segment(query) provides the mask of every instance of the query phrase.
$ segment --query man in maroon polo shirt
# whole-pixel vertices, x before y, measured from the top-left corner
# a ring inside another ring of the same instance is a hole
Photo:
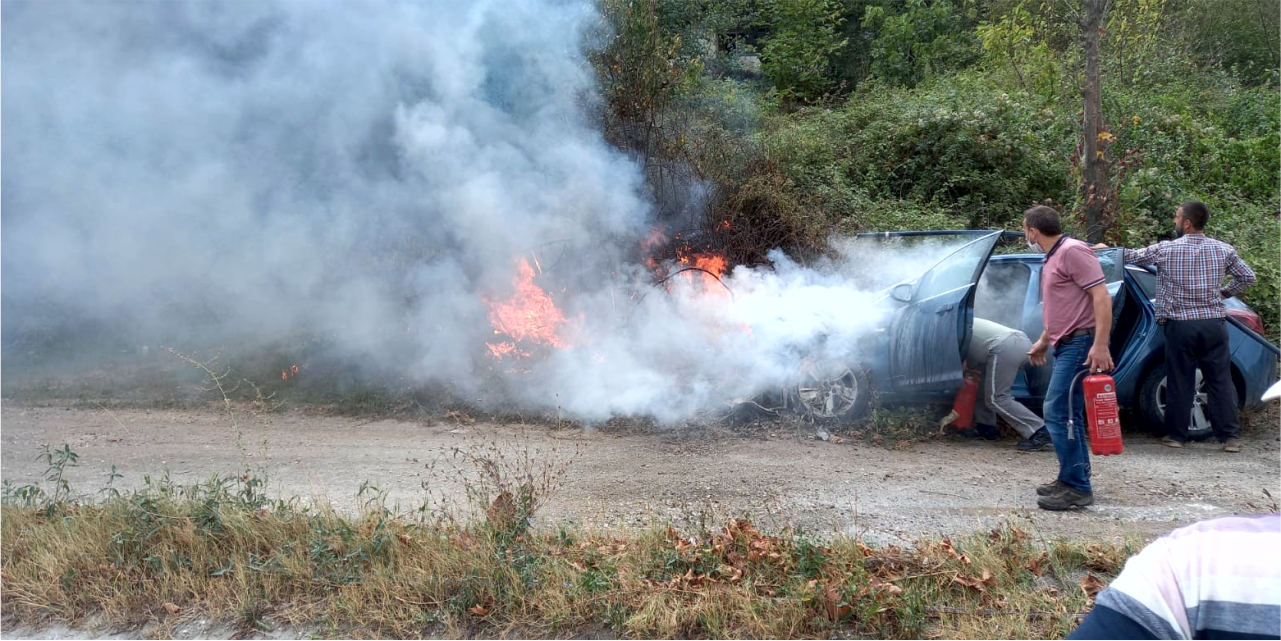
[[[1040,280],[1043,308],[1043,333],[1028,353],[1033,366],[1044,365],[1049,347],[1054,347],[1054,362],[1042,412],[1060,465],[1055,481],[1037,488],[1038,506],[1048,510],[1065,510],[1088,506],[1094,502],[1090,478],[1090,459],[1087,445],[1083,390],[1080,381],[1087,372],[1107,372],[1112,370],[1113,362],[1108,349],[1113,308],[1103,272],[1096,255],[1090,246],[1063,233],[1057,211],[1045,206],[1037,206],[1024,211],[1023,230],[1030,246],[1046,254]]]

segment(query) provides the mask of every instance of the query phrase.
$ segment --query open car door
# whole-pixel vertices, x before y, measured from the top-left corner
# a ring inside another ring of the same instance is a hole
[[[989,232],[968,241],[937,262],[914,283],[895,287],[891,295],[905,305],[897,311],[889,329],[889,352],[891,384],[896,392],[945,392],[955,390],[963,381],[962,356],[968,345],[972,325],[974,292],[978,281],[1002,232]]]

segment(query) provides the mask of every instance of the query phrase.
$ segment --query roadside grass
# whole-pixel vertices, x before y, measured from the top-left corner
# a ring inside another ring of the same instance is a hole
[[[459,455],[457,469],[468,482],[468,506],[428,504],[413,513],[393,514],[376,488],[361,486],[362,509],[357,515],[265,496],[263,479],[248,475],[213,478],[190,486],[148,477],[137,491],[103,493],[98,501],[72,501],[70,491],[7,487],[0,511],[0,581],[3,615],[12,624],[38,626],[55,623],[141,629],[163,636],[197,618],[225,623],[244,636],[284,627],[328,637],[393,638],[497,636],[560,637],[602,627],[627,637],[756,638],[843,636],[894,638],[1054,638],[1069,632],[1100,589],[1140,545],[1039,540],[1014,524],[954,540],[923,540],[910,547],[869,547],[849,537],[822,538],[796,528],[765,533],[743,518],[684,530],[661,524],[637,530],[597,530],[530,525],[572,459],[558,453],[530,452],[504,458],[481,446]],[[66,448],[51,450],[49,479],[53,483],[74,460]]]

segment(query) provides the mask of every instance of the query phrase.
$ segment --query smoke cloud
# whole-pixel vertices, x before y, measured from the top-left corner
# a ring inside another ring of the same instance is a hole
[[[414,382],[443,382],[471,392],[495,375],[504,381],[500,401],[535,408],[561,407],[570,416],[594,421],[628,413],[672,421],[786,383],[803,355],[847,359],[879,321],[876,289],[894,281],[887,268],[876,284],[854,279],[867,263],[847,255],[815,267],[803,267],[775,252],[773,269],[737,269],[724,280],[732,294],[697,273],[679,274],[658,286],[638,251],[655,222],[639,165],[605,142],[592,116],[596,90],[585,52],[602,25],[590,2],[496,0],[472,3],[274,2],[6,2],[3,6],[2,290],[6,345],[34,329],[81,321],[107,324],[143,343],[190,338],[268,342],[306,329],[329,337],[338,358],[396,370]],[[528,261],[566,320],[558,331],[567,345],[515,361],[493,359],[485,345],[496,340],[488,306],[509,299],[520,260]],[[904,276],[920,265],[900,260]]]

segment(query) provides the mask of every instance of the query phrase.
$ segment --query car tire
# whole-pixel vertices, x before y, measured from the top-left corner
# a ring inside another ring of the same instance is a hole
[[[1138,402],[1138,415],[1149,434],[1155,437],[1162,437],[1168,433],[1164,421],[1165,397],[1167,370],[1164,362],[1149,370],[1140,384]],[[1196,383],[1197,392],[1189,422],[1188,439],[1196,441],[1207,439],[1212,435],[1213,431],[1205,412],[1205,407],[1208,401],[1207,396],[1203,390],[1203,382],[1198,369]]]
[[[793,410],[812,419],[841,421],[855,419],[865,414],[870,404],[871,390],[866,372],[858,367],[852,367],[834,362],[820,362],[806,361],[800,368],[796,381],[788,390]]]

